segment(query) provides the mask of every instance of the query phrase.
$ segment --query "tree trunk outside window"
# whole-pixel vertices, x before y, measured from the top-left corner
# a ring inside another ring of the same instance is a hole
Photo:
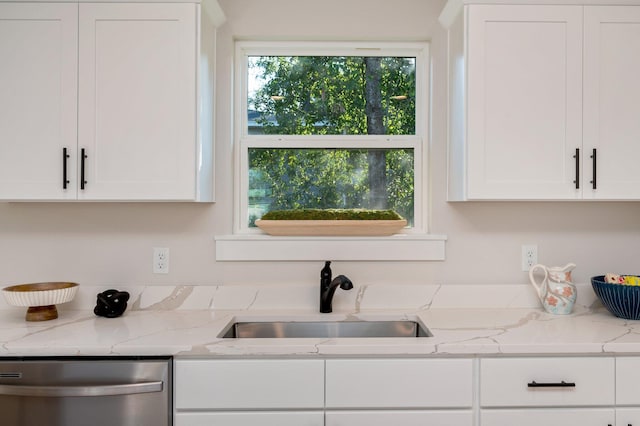
[[[365,57],[365,92],[366,106],[365,111],[367,119],[367,133],[370,135],[382,135],[386,134],[384,123],[384,113],[382,104],[381,81],[381,57]],[[370,195],[369,199],[371,208],[380,209],[387,209],[388,203],[386,169],[386,155],[384,150],[371,149],[368,153],[369,181]]]

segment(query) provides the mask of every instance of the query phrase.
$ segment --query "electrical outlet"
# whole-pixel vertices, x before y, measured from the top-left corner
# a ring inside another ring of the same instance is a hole
[[[521,259],[522,263],[522,270],[528,272],[531,268],[533,266],[538,263],[538,256],[537,245],[522,245],[522,255]]]
[[[157,247],[153,249],[153,273],[158,274],[169,274],[169,248],[157,248]]]

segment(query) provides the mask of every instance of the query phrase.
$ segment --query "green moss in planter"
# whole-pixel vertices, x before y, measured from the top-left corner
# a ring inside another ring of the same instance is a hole
[[[292,210],[282,210],[270,211],[262,216],[262,220],[400,220],[404,219],[399,214],[392,210],[346,209],[296,209]]]

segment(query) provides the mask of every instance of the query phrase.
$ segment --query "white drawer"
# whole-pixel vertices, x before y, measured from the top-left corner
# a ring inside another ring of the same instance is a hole
[[[634,426],[640,425],[640,408],[615,408],[616,424],[618,426]]]
[[[249,425],[270,426],[324,426],[324,412],[320,411],[314,412],[261,412],[236,412],[214,413],[178,413],[175,417],[175,426],[245,426]]]
[[[438,407],[470,407],[472,403],[472,360],[468,359],[380,359],[354,360],[326,360],[326,408],[415,408]]]
[[[202,409],[271,409],[324,408],[324,360],[177,360],[175,364],[175,398],[177,410]]]
[[[457,411],[437,410],[429,411],[407,410],[401,411],[383,410],[381,411],[328,411],[326,414],[326,421],[325,426],[387,426],[391,425],[412,426],[423,426],[427,425],[448,426],[473,426],[473,415],[471,410]]]
[[[608,426],[613,426],[615,419],[615,412],[613,408],[592,409],[582,408],[580,409],[496,409],[482,410],[480,422],[481,426]]]
[[[545,407],[564,406],[593,406],[612,405],[614,401],[614,358],[592,358],[582,357],[556,358],[526,358],[482,359],[480,369],[480,403],[484,407],[533,406]]]
[[[627,405],[636,405],[640,404],[640,392],[638,392],[640,380],[640,357],[618,357],[616,360],[616,404]]]

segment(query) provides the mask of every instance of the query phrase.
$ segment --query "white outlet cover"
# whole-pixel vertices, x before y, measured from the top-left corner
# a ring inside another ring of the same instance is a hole
[[[169,274],[169,248],[163,248],[155,247],[153,250],[153,273],[160,274]]]
[[[537,245],[530,244],[528,245],[523,245],[522,248],[521,258],[522,266],[522,271],[528,272],[532,266],[538,263],[538,250]]]

